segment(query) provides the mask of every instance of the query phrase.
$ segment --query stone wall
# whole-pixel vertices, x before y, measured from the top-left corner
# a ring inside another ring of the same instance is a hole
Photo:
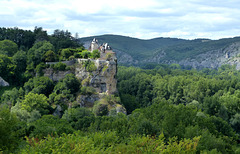
[[[75,60],[72,60],[68,61],[61,61],[61,63],[63,63],[67,65],[67,66],[71,66],[71,65],[75,64]],[[58,62],[47,62],[45,63],[50,65],[60,63]]]

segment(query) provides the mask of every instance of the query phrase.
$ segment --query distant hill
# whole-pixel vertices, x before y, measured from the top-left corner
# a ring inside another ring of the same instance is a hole
[[[102,35],[100,36],[96,36],[81,38],[79,40],[80,42],[85,44],[85,47],[88,47],[93,38],[97,38],[100,44],[101,43],[107,42],[113,49],[117,54],[118,60],[120,64],[129,65],[145,65],[149,63],[160,64],[166,64],[177,63],[184,66],[190,66],[196,68],[201,68],[206,67],[215,68],[230,61],[229,59],[236,56],[240,53],[240,37],[220,39],[219,40],[201,39],[189,40],[174,38],[157,38],[146,40],[140,39],[117,35]],[[229,58],[227,58],[225,58],[227,54]]]

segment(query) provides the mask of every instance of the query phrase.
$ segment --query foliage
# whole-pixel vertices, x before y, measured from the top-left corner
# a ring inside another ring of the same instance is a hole
[[[39,119],[30,124],[29,129],[30,133],[30,137],[36,137],[39,139],[44,138],[42,137],[46,137],[49,135],[53,135],[57,134],[59,135],[63,133],[72,133],[73,131],[73,130],[71,126],[66,120],[60,119],[56,116],[50,115],[44,115]]]
[[[30,92],[40,94],[45,94],[47,96],[51,93],[54,87],[53,81],[50,78],[42,76],[43,77],[36,77],[32,78],[27,82],[24,84],[25,93],[28,94]]]
[[[97,116],[101,116],[108,115],[109,110],[108,109],[108,104],[100,102],[96,102],[96,103],[93,108],[93,113]]]
[[[97,50],[93,50],[91,54],[91,58],[95,59],[100,58],[100,52]]]
[[[43,76],[44,74],[43,70],[47,67],[46,64],[42,63],[41,63],[37,65],[36,68],[36,75],[39,76]]]
[[[54,63],[53,69],[56,71],[65,71],[67,66],[65,63],[59,62],[55,64]]]
[[[10,57],[9,57],[5,55],[0,54],[0,76],[8,82],[10,82],[10,84],[11,84],[15,82],[15,77],[14,79],[15,75],[16,65],[14,65]]]
[[[35,27],[34,32],[26,31],[15,28],[0,28],[0,40],[10,40],[16,43],[13,51],[5,52],[0,55],[0,76],[14,86],[8,87],[1,87],[0,114],[0,150],[9,153],[38,153],[88,153],[182,153],[239,153],[240,105],[240,73],[235,66],[225,65],[216,70],[207,69],[199,70],[181,70],[179,65],[175,64],[169,65],[161,65],[151,64],[145,65],[144,69],[132,67],[118,67],[118,85],[119,97],[111,95],[107,96],[101,95],[101,99],[97,101],[93,108],[80,108],[78,98],[82,95],[96,94],[94,88],[88,86],[89,78],[81,82],[72,74],[67,74],[64,79],[54,83],[49,77],[38,76],[45,67],[44,61],[56,61],[64,59],[83,58],[98,58],[98,51],[90,52],[85,50],[83,46],[78,47],[75,40],[68,31],[56,31],[50,36],[40,27]],[[131,49],[129,42],[135,42],[138,46],[129,53],[136,59],[145,58],[158,51],[159,43],[163,45],[162,49],[166,52],[165,61],[171,55],[175,60],[190,57],[216,47],[220,48],[238,40],[240,38],[225,39],[213,41],[170,39],[161,38],[145,41],[129,38],[125,46],[127,52]],[[90,59],[83,66],[89,71],[95,71],[96,67]],[[116,108],[120,108],[121,104],[127,109],[127,115],[117,112]],[[119,39],[111,36],[106,36],[112,39],[113,44]],[[67,69],[63,64],[59,63],[56,67]],[[31,137],[24,140],[24,136]],[[108,69],[104,65],[103,70]],[[193,55],[192,51],[196,51]]]
[[[67,48],[68,49],[62,49],[61,54],[60,53],[62,60],[68,60],[69,58],[72,54],[71,50]]]
[[[71,108],[67,110],[66,110],[63,115],[62,118],[63,119],[67,120],[71,125],[74,129],[79,130],[86,130],[94,120],[94,116],[92,112],[89,110],[85,108]]]
[[[79,43],[76,42],[71,35],[71,33],[66,30],[66,31],[61,30],[57,29],[56,29],[50,37],[49,35],[49,39],[51,43],[52,44],[53,44],[55,51],[59,51],[60,49],[71,48],[75,48],[80,47]]]
[[[50,50],[48,51],[44,54],[44,61],[49,62],[54,62],[56,59],[57,58],[55,53],[53,52],[55,51]]]
[[[87,59],[91,57],[91,52],[86,50],[84,50],[83,52],[82,50],[81,56],[82,58]]]
[[[27,138],[29,144],[26,148],[21,151],[23,153],[27,153],[31,152],[36,153],[63,153],[61,152],[68,153],[196,153],[196,147],[199,140],[199,136],[191,140],[190,139],[186,139],[179,141],[176,140],[176,138],[171,138],[167,144],[164,141],[164,136],[162,135],[155,139],[150,137],[132,136],[128,138],[129,142],[126,145],[124,141],[119,143],[119,138],[115,132],[109,131],[107,132],[101,132],[89,134],[86,136],[81,132],[76,132],[75,134],[69,135],[63,134],[62,136],[56,137],[48,136],[45,140],[37,141],[33,138]]]
[[[14,106],[17,102],[17,100],[18,102],[20,98],[21,100],[21,95],[17,89],[18,88],[12,88],[14,89],[4,91],[4,92],[1,97],[1,102],[7,104],[9,106]]]
[[[81,94],[86,95],[91,95],[96,93],[96,90],[92,87],[87,86],[83,86],[81,89]]]
[[[88,60],[84,62],[83,67],[85,67],[85,69],[89,72],[95,71],[97,68],[95,65],[95,63],[90,60]]]
[[[48,99],[45,95],[41,94],[28,93],[30,94],[26,95],[24,100],[20,103],[21,107],[21,109],[25,110],[29,112],[33,111],[34,109],[39,111],[41,114],[42,115],[47,114],[49,112],[48,109],[49,105],[48,103]]]
[[[54,87],[54,91],[57,93],[61,93],[59,92],[65,89],[66,90],[70,90],[70,93],[73,94],[79,91],[80,87],[80,83],[78,79],[77,79],[75,75],[71,74],[67,74],[61,81],[57,83],[58,84]]]
[[[33,44],[35,41],[35,35],[32,31],[28,30],[26,30],[18,29],[17,27],[11,28],[0,27],[0,40],[6,40],[6,39],[10,40],[14,42],[18,45],[19,48],[23,49],[27,49],[31,48]]]
[[[33,63],[35,67],[36,66],[41,62],[44,62],[44,55],[50,50],[54,50],[54,46],[49,42],[45,41],[39,41],[34,44],[32,48],[30,48],[27,55],[28,59],[28,64],[29,64]]]
[[[2,106],[0,109],[0,133],[1,131],[0,138],[0,152],[3,151],[10,151],[14,149],[18,144],[19,138],[18,139],[17,123],[17,119],[15,115],[10,112],[8,108]]]
[[[112,54],[111,53],[107,53],[105,58],[108,60],[110,60],[112,56]]]
[[[12,41],[8,40],[2,40],[4,41],[0,41],[0,54],[4,54],[10,57],[11,57],[18,51],[18,47],[17,44]]]
[[[18,51],[17,54],[16,52],[12,58],[13,64],[14,64],[18,67],[16,67],[16,72],[20,74],[21,73],[25,72],[27,65],[27,56],[26,52],[22,51]]]
[[[107,64],[106,66],[105,64],[102,70],[102,72],[105,72],[108,68]]]

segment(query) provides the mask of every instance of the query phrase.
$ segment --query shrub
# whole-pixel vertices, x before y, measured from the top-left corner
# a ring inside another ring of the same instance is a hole
[[[106,59],[109,60],[111,60],[109,59],[113,56],[112,55],[111,53],[107,53],[106,55]]]
[[[96,102],[96,103],[93,108],[93,113],[97,116],[102,116],[107,115],[109,111],[108,108],[108,104],[107,104],[100,102]]]
[[[61,62],[59,62],[55,64],[53,68],[54,68],[55,71],[65,71],[67,65]]]
[[[81,94],[86,95],[91,95],[96,93],[96,90],[92,87],[83,86],[81,89]]]
[[[44,72],[43,74],[43,69],[44,69],[48,66],[46,64],[42,63],[40,63],[40,64],[36,66],[36,72],[37,76],[43,76]]]
[[[82,57],[82,58],[87,59],[91,56],[91,52],[90,52],[86,50],[81,53]]]
[[[75,58],[74,56],[71,56],[67,59],[72,60],[76,59]]]
[[[91,54],[91,58],[96,59],[96,58],[100,58],[100,52],[97,50],[93,50]]]
[[[94,71],[98,68],[95,66],[95,63],[89,60],[85,62],[84,63],[83,65],[87,71],[90,72]]]

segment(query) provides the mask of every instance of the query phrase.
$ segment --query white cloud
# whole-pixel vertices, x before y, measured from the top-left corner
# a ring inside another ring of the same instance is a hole
[[[141,38],[166,37],[174,37],[191,39],[201,37],[216,39],[216,38],[231,37],[239,34],[240,28],[240,20],[238,16],[240,13],[240,3],[236,0],[231,0],[227,1],[223,0],[214,1],[200,0],[184,0],[180,1],[172,0],[123,0],[119,1],[111,0],[93,0],[89,1],[83,0],[40,0],[36,1],[32,0],[0,0],[0,25],[6,27],[16,27],[27,29],[32,29],[36,26],[46,28],[50,33],[55,29],[69,30],[73,34],[78,32],[81,37],[93,35],[99,35],[109,33],[114,34],[118,34]]]

